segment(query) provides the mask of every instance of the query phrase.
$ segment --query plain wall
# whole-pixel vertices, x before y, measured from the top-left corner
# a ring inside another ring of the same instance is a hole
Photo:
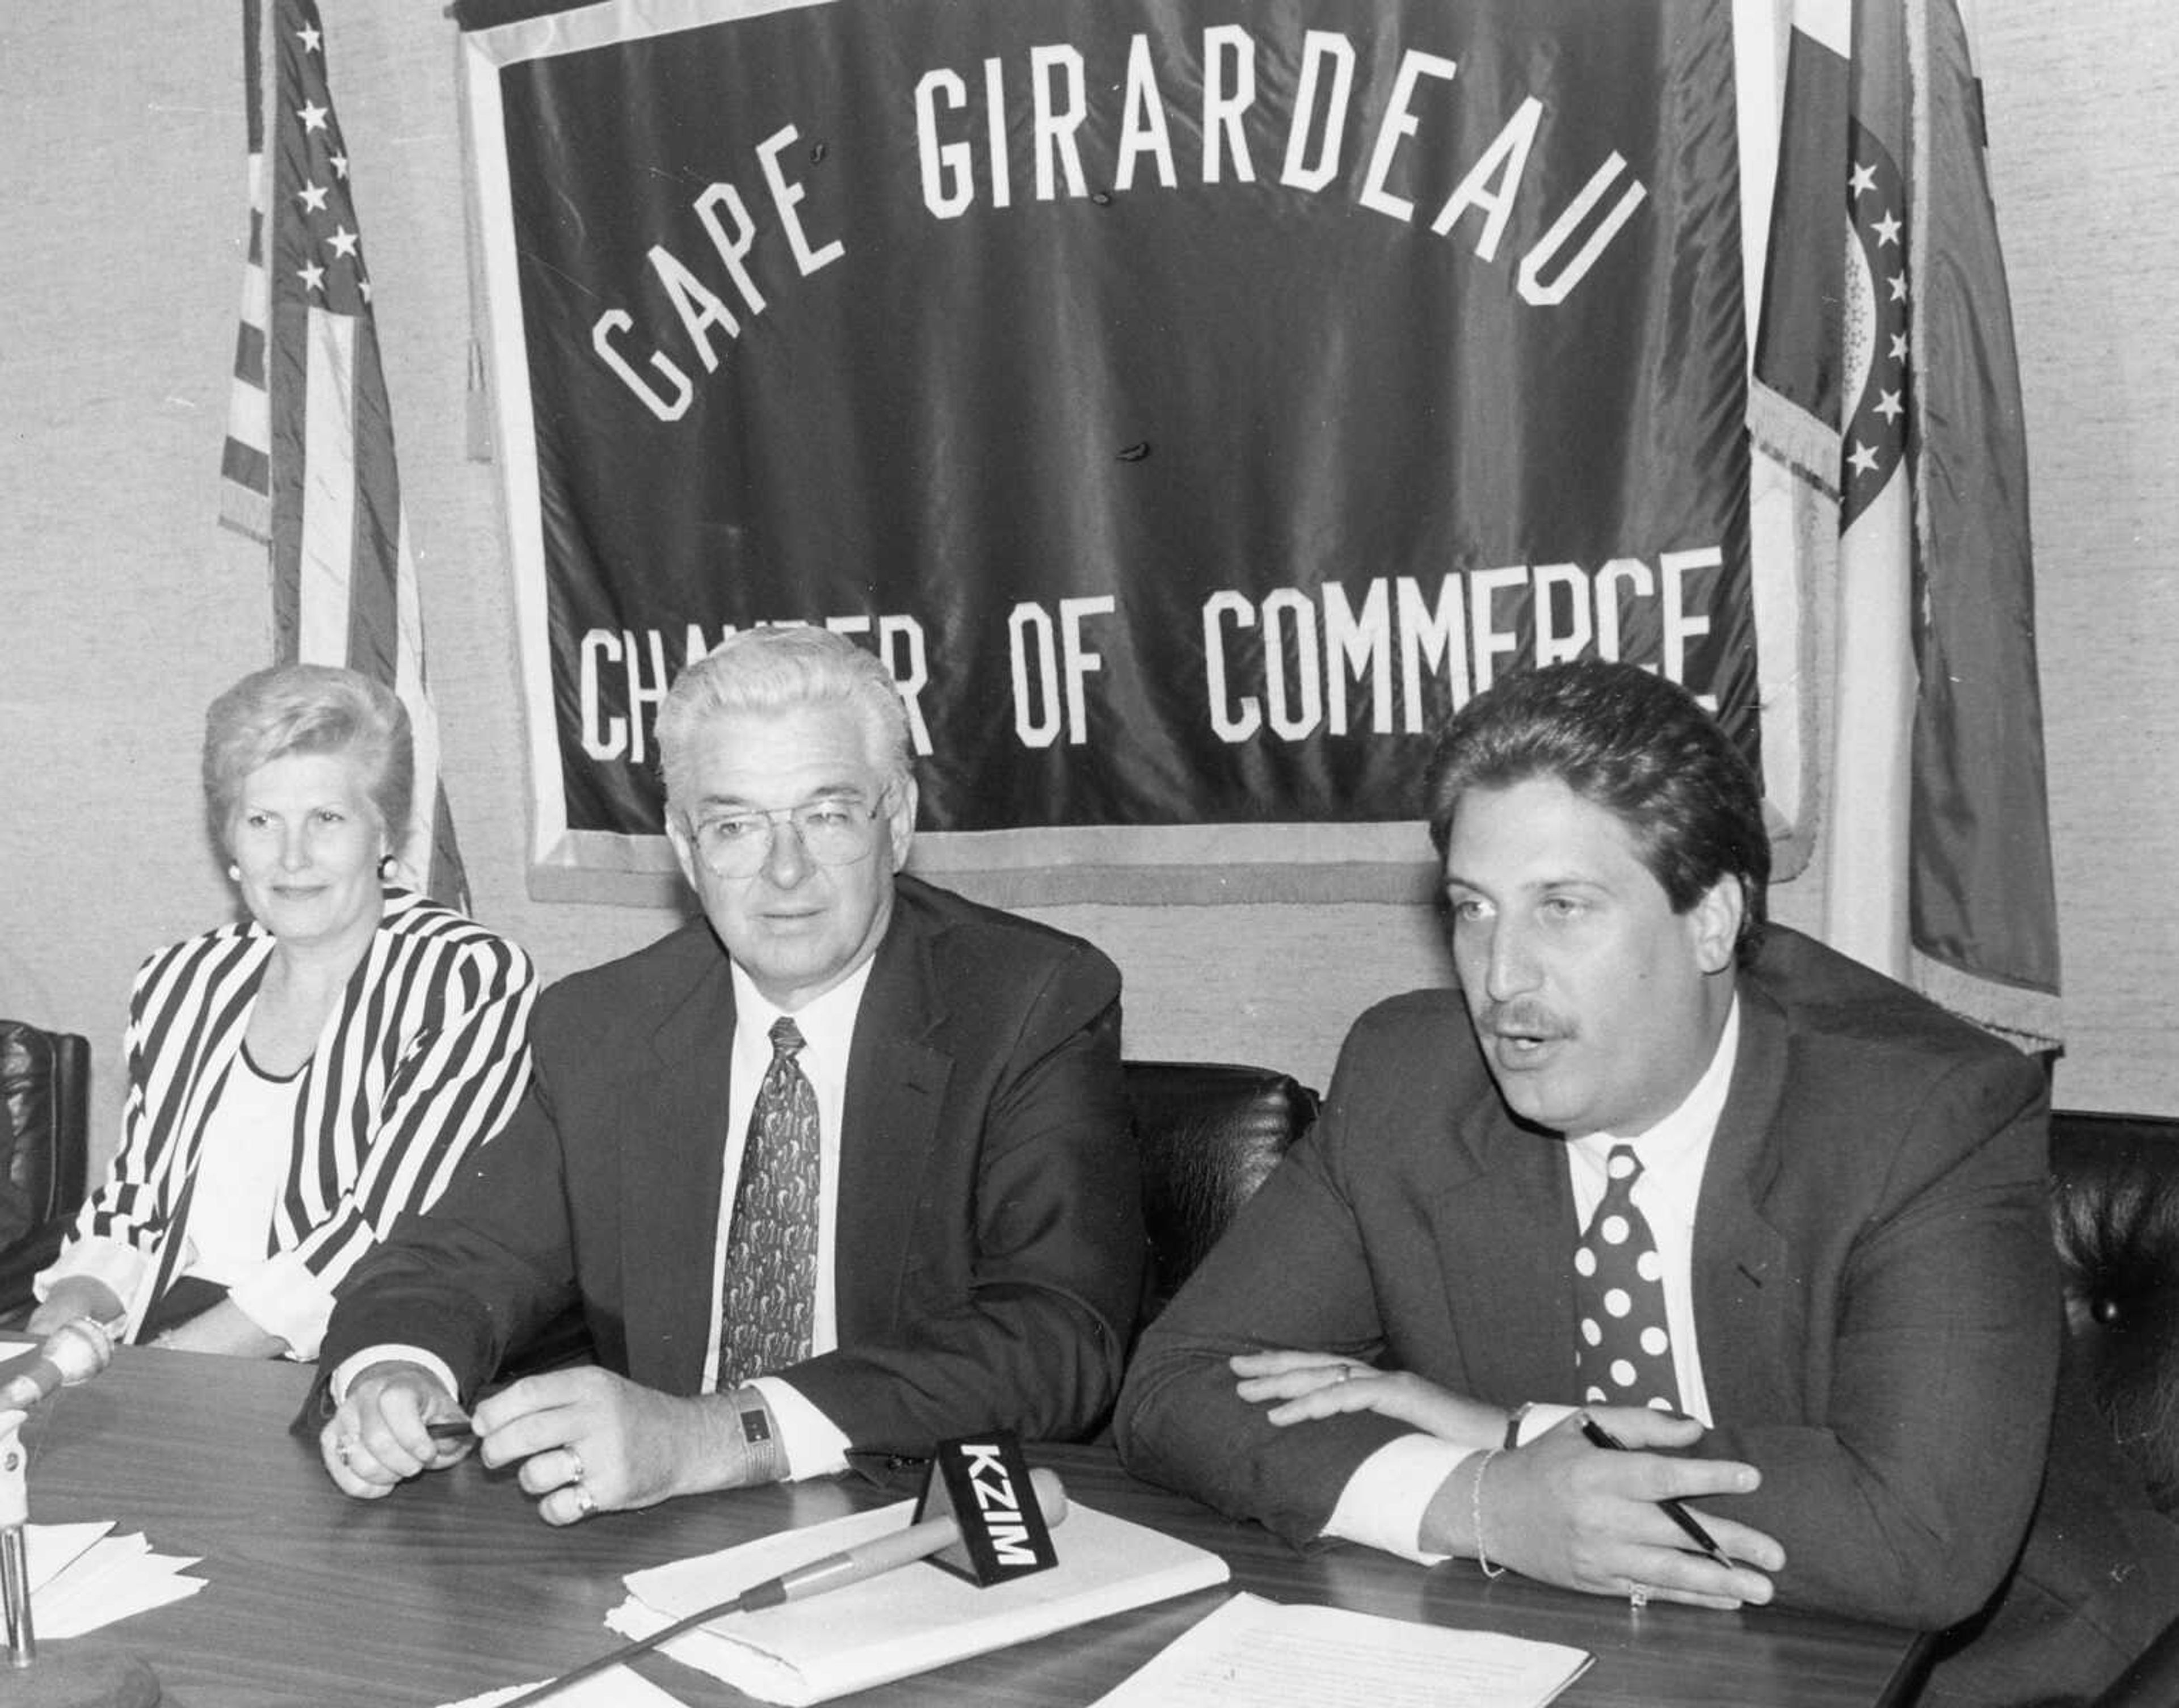
[[[169,0],[8,0],[0,21],[0,493],[8,525],[0,543],[0,691],[7,804],[0,833],[0,1013],[90,1036],[96,1052],[94,1107],[104,1142],[117,1123],[127,983],[150,948],[225,918],[230,898],[204,833],[195,751],[208,699],[270,654],[263,552],[217,528],[217,481],[245,224],[239,8]],[[2179,184],[2179,26],[2164,0],[2120,0],[2084,11],[1991,0],[1979,7],[1995,186],[2011,268],[2030,426],[2045,701],[2070,1034],[2061,1100],[2100,1109],[2179,1110],[2179,920],[2166,876],[2179,845],[2179,709],[2164,687],[2179,614],[2165,542],[2179,535],[2177,318],[2165,300],[2179,245],[2161,208]],[[637,947],[675,921],[671,911],[534,902],[525,893],[523,755],[496,472],[464,454],[469,323],[453,24],[416,0],[343,0],[325,8],[333,94],[348,140],[393,405],[452,799],[479,916],[526,945],[550,977]],[[1100,942],[1124,969],[1130,1055],[1265,1062],[1321,1086],[1351,1019],[1380,994],[1449,977],[1430,910],[1417,906],[1055,907],[1038,915]],[[1816,926],[1814,871],[1775,893],[1777,917]]]

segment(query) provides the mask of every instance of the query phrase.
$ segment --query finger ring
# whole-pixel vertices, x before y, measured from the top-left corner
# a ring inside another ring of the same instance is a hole
[[[579,1486],[585,1480],[586,1475],[585,1464],[578,1450],[572,1444],[563,1448],[568,1457],[571,1468],[571,1474],[567,1480]]]
[[[350,1440],[343,1438],[338,1441],[334,1450],[335,1457],[344,1468],[353,1469],[351,1453],[354,1444]]]
[[[1638,1581],[1629,1581],[1628,1597],[1631,1607],[1638,1611],[1646,1607],[1650,1599],[1650,1589]]]
[[[596,1500],[584,1482],[579,1480],[571,1485],[575,1497],[579,1516],[586,1518],[595,1513],[597,1509]]]
[[[1353,1366],[1348,1365],[1342,1365],[1338,1368],[1335,1381],[1342,1383],[1351,1379],[1355,1373]]]

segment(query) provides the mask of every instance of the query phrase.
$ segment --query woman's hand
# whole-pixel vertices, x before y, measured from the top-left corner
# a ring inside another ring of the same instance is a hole
[[[1243,1400],[1269,1405],[1265,1420],[1279,1427],[1347,1413],[1369,1410],[1405,1423],[1419,1431],[1468,1447],[1496,1446],[1504,1434],[1505,1414],[1405,1371],[1382,1371],[1362,1360],[1328,1352],[1274,1350],[1235,1356],[1228,1364],[1238,1379],[1237,1392]]]
[[[37,1337],[49,1334],[71,1321],[89,1318],[102,1323],[113,1324],[125,1315],[125,1307],[107,1283],[85,1275],[66,1277],[54,1284],[47,1299],[30,1315],[25,1331]]]
[[[338,1409],[321,1431],[321,1459],[336,1485],[352,1497],[381,1498],[407,1478],[453,1464],[469,1453],[474,1443],[465,1432],[442,1440],[431,1434],[432,1424],[458,1425],[464,1422],[458,1400],[430,1370],[407,1360],[373,1364],[355,1376]]]

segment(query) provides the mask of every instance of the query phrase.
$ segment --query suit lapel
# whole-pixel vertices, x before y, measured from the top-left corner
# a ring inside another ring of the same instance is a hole
[[[906,895],[897,895],[892,924],[878,950],[858,1014],[849,1057],[843,1108],[834,1266],[837,1329],[842,1342],[892,1332],[918,1204],[954,1060],[938,1042],[946,1018],[945,996],[930,965],[928,940]]]
[[[1497,1400],[1573,1397],[1575,1322],[1570,1264],[1577,1233],[1561,1139],[1520,1129],[1511,1120],[1486,1076],[1484,1094],[1456,1121],[1451,1151],[1457,1171],[1433,1211],[1455,1338],[1477,1396]]]
[[[1734,1309],[1734,1301],[1755,1299],[1767,1288],[1783,1288],[1792,1280],[1788,1242],[1759,1211],[1781,1163],[1778,1129],[1790,1060],[1791,1036],[1786,1016],[1772,997],[1751,978],[1740,979],[1740,1044],[1730,1087],[1709,1152],[1698,1202],[1693,1244],[1692,1287],[1704,1381],[1714,1417],[1761,1416],[1776,1398],[1762,1373],[1770,1370],[1777,1348],[1748,1346],[1742,1324],[1768,1320],[1770,1313]]]
[[[628,1140],[620,1147],[620,1238],[626,1321],[663,1326],[663,1333],[631,1337],[629,1355],[634,1379],[677,1393],[697,1391],[711,1348],[715,1301],[711,1296],[723,1168],[735,1008],[727,958],[722,953],[704,968],[650,1041],[651,1057],[626,1086]]]

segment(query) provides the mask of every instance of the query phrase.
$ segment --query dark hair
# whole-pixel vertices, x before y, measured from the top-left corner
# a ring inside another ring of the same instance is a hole
[[[1765,923],[1771,854],[1759,786],[1752,771],[1721,727],[1683,688],[1631,664],[1590,660],[1523,671],[1501,680],[1454,713],[1441,733],[1426,772],[1425,801],[1432,841],[1443,859],[1460,798],[1471,788],[1500,788],[1545,776],[1619,817],[1675,912],[1686,913],[1727,873],[1739,879],[1744,903],[1737,950],[1743,962],[1752,953]]]

